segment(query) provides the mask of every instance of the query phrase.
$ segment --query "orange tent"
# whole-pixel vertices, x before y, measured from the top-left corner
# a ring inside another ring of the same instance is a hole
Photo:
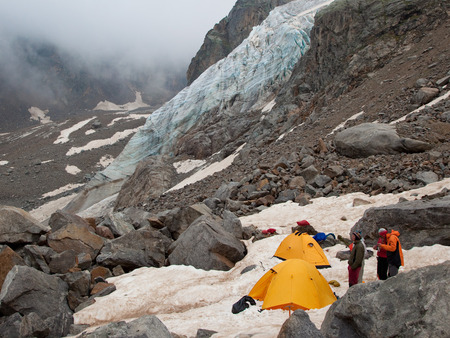
[[[248,295],[253,298],[258,300],[263,301],[262,309],[280,309],[292,311],[299,309],[307,310],[315,308],[321,308],[333,303],[336,298],[327,281],[313,265],[301,259],[289,259],[279,264],[278,264],[263,275],[260,280],[256,283]]]
[[[309,234],[296,231],[285,238],[280,244],[274,255],[276,257],[282,259],[288,259],[295,258],[302,259],[309,262],[313,264],[318,268],[326,268],[330,267],[328,260],[319,244]]]

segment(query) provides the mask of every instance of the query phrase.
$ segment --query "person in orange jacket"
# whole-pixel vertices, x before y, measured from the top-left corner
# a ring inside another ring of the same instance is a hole
[[[387,244],[378,244],[378,247],[387,251],[388,267],[388,278],[397,275],[399,270],[400,266],[404,266],[403,251],[402,253],[401,244],[399,239],[400,233],[395,230],[391,230],[391,233],[386,233]]]

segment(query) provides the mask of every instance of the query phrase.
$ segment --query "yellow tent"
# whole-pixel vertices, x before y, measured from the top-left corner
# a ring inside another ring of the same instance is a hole
[[[322,249],[315,239],[306,233],[300,233],[298,230],[285,238],[280,244],[274,255],[276,257],[282,259],[286,259],[297,258],[302,259],[309,262],[313,264],[318,268],[326,268],[331,267]]]
[[[321,308],[333,303],[336,298],[325,278],[320,273],[312,264],[300,259],[290,259],[278,264],[261,277],[261,278],[254,286],[248,295],[253,298],[258,300],[263,301],[262,309],[280,309],[292,311],[299,309],[306,310],[316,308]]]

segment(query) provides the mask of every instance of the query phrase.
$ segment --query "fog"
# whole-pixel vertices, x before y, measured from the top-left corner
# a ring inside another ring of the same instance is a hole
[[[93,109],[99,101],[107,100],[122,104],[134,99],[134,91],[141,91],[145,102],[157,106],[169,99],[186,85],[186,73],[189,63],[201,46],[207,32],[230,12],[236,0],[166,0],[162,1],[150,0],[0,0],[0,131],[8,131],[29,124],[29,107],[37,107],[43,110],[49,110],[52,120],[64,118],[68,110]]]
[[[150,0],[41,0],[37,1],[19,0],[0,0],[0,42],[3,54],[7,52],[5,48],[14,39],[19,36],[34,40],[52,43],[72,53],[76,52],[87,60],[100,60],[106,58],[136,64],[152,64],[163,60],[187,64],[199,48],[207,31],[228,14],[236,0],[166,0],[162,1]]]

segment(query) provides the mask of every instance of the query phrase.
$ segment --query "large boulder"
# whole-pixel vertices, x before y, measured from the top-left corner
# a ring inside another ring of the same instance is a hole
[[[321,331],[324,336],[329,338],[336,337],[395,337],[447,337],[450,330],[450,322],[448,318],[450,299],[450,260],[441,264],[422,268],[403,273],[387,280],[355,285],[341,298],[332,304],[326,315],[321,327]]]
[[[220,223],[211,218],[206,216],[202,216],[189,226],[189,228],[173,243],[169,257],[170,264],[191,265],[197,268],[207,270],[228,270],[234,266],[236,262],[242,259],[246,253],[246,249],[243,243],[236,239],[236,237],[224,230]]]
[[[18,244],[37,243],[41,235],[43,235],[50,231],[50,227],[44,225],[34,218],[27,212],[18,208],[10,206],[0,206],[0,243],[13,244]]]
[[[96,260],[98,264],[105,266],[112,267],[120,265],[126,272],[141,267],[160,267],[165,264],[166,252],[171,242],[169,239],[160,232],[148,227],[130,232],[123,236],[108,242],[101,251]]]
[[[94,233],[92,228],[87,225],[71,223],[50,234],[47,239],[48,246],[59,253],[68,250],[74,250],[77,254],[84,253],[88,253],[92,258],[96,257],[98,253],[103,246],[104,242],[103,238]]]
[[[123,321],[115,322],[99,327],[95,331],[87,333],[82,333],[80,337],[86,338],[109,337],[151,338],[155,337],[162,338],[172,338],[172,335],[164,324],[154,315],[147,315],[128,322]]]
[[[68,287],[66,283],[58,277],[49,275],[30,267],[15,265],[8,274],[4,282],[0,295],[0,314],[8,316],[17,312],[24,316],[33,313],[37,313],[45,322],[50,328],[50,335],[60,337],[68,334],[70,326],[73,322],[72,312],[68,306],[67,301]]]
[[[419,246],[430,246],[435,244],[450,245],[450,195],[445,197],[428,200],[420,200],[401,202],[394,205],[390,205],[367,209],[362,217],[354,226],[351,231],[358,230],[362,230],[365,239],[370,242],[375,242],[378,237],[378,229],[382,227],[389,230],[394,229],[400,231],[400,240],[403,248],[408,249]]]
[[[365,123],[346,129],[336,134],[334,141],[335,146],[337,151],[343,155],[353,158],[367,157],[372,155],[387,154],[393,154],[403,152],[409,153],[422,152],[431,149],[431,145],[425,142],[420,141],[407,138],[400,138],[395,130],[395,126],[377,123]]]

